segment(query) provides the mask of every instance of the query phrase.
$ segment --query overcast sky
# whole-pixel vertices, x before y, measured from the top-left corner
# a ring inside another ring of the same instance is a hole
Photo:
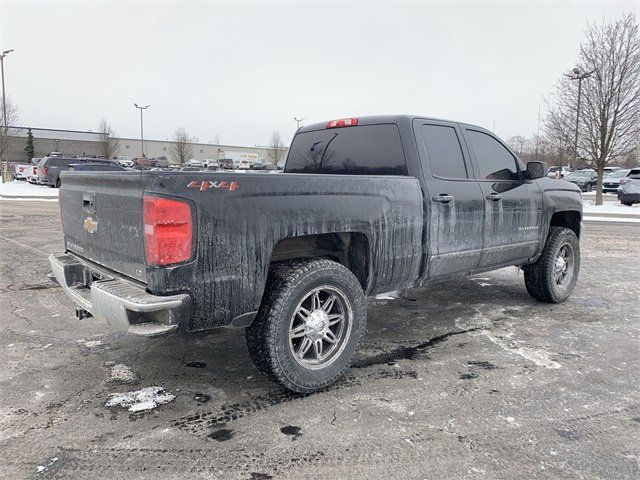
[[[19,109],[20,124],[39,127],[95,131],[103,116],[120,136],[139,137],[139,116],[132,103],[152,104],[145,114],[145,138],[168,139],[179,125],[205,143],[219,135],[222,143],[248,145],[267,144],[272,131],[279,130],[287,144],[295,131],[294,115],[309,123],[335,118],[373,114],[413,113],[474,123],[492,129],[504,138],[519,134],[529,136],[537,131],[538,106],[562,73],[573,66],[586,22],[618,17],[626,11],[638,11],[640,2],[537,2],[356,3],[299,3],[129,2],[19,2],[0,0],[0,49],[16,49],[4,60],[7,93]]]

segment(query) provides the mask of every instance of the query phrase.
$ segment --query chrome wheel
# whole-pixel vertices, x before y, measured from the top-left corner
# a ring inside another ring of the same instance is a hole
[[[337,359],[344,348],[349,337],[352,325],[352,310],[350,304],[342,291],[335,287],[326,285],[311,290],[298,304],[290,321],[289,330],[289,344],[291,352],[296,362],[305,368],[312,369],[319,369],[327,366]]]
[[[553,276],[555,285],[559,287],[565,287],[570,284],[573,276],[574,264],[575,262],[573,250],[570,245],[565,244],[561,247],[555,260]]]

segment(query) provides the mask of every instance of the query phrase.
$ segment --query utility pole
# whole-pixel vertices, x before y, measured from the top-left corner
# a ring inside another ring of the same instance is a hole
[[[582,73],[578,67],[575,67],[570,74],[564,74],[571,80],[578,80],[578,92],[576,113],[576,117],[574,137],[574,156],[573,166],[576,167],[578,154],[577,150],[578,140],[579,118],[580,113],[581,93],[581,86],[583,80],[590,77],[595,71],[587,72]]]
[[[540,119],[541,105],[539,104],[538,112],[537,125],[537,130],[535,146],[535,160],[538,161],[539,140],[540,136]]]
[[[297,129],[301,128],[300,127],[300,123],[305,119],[301,118],[294,117],[293,120],[294,118],[294,120],[297,124]]]
[[[143,110],[147,109],[150,105],[142,106],[138,106],[137,103],[134,103],[135,108],[139,109],[140,111],[140,122],[141,140],[141,144],[142,158],[147,158],[145,157],[144,148],[144,144],[143,123]]]
[[[3,126],[4,130],[3,135],[3,142],[7,142],[7,145],[3,145],[3,151],[4,161],[2,177],[3,183],[5,178],[4,174],[8,169],[8,161],[7,157],[8,143],[8,130],[7,119],[6,96],[5,90],[4,69],[4,57],[15,50],[11,49],[3,51],[0,55],[0,68],[1,72],[2,94],[3,122]]]

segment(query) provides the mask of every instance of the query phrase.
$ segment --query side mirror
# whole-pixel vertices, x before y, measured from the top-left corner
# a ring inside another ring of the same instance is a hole
[[[548,168],[545,162],[535,161],[531,161],[527,163],[526,170],[526,177],[531,180],[546,177],[548,173]]]

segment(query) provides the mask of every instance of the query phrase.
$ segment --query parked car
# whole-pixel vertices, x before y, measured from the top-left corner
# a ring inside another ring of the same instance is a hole
[[[617,192],[618,198],[623,205],[631,206],[635,203],[640,203],[640,167],[630,169],[630,171],[627,176],[620,180],[620,186]]]
[[[70,165],[84,163],[101,163],[115,165],[108,160],[103,160],[95,158],[76,158],[55,156],[53,157],[43,157],[38,164],[37,173],[37,179],[36,183],[40,185],[47,185],[53,188],[59,188],[61,184],[60,173],[68,170]]]
[[[564,179],[577,185],[582,191],[587,192],[591,192],[597,184],[597,173],[592,170],[579,170],[571,173],[564,178]]]
[[[604,176],[607,176],[621,169],[621,167],[613,166],[606,166],[608,167],[604,167],[603,172],[604,172]]]
[[[78,163],[69,165],[68,169],[71,171],[125,171],[130,170],[116,163],[98,162],[87,162],[83,163]]]
[[[543,162],[522,163],[493,132],[471,125],[419,117],[394,115],[334,120],[297,129],[282,174],[193,171],[104,174],[97,190],[91,173],[63,173],[60,207],[66,252],[49,256],[54,276],[77,305],[78,317],[94,316],[133,334],[154,335],[227,326],[246,328],[247,349],[258,368],[290,390],[309,393],[328,386],[346,371],[366,331],[366,295],[420,286],[443,279],[516,265],[523,269],[526,289],[535,299],[556,304],[569,298],[579,275],[582,210],[580,190],[572,183],[549,179]]]
[[[571,172],[571,171],[570,167],[566,166],[550,166],[548,172],[548,177],[551,178],[563,178]]]
[[[203,167],[208,168],[212,167],[219,168],[220,166],[219,162],[217,160],[211,159],[203,159],[202,162]]]
[[[603,178],[603,192],[608,193],[616,193],[620,185],[621,179],[625,177],[629,174],[630,170],[628,169],[620,169],[609,174]]]
[[[134,164],[132,159],[127,156],[121,155],[116,157],[116,159],[117,163],[118,163],[124,167],[133,167]]]
[[[15,179],[20,180],[26,181],[31,171],[32,164],[15,163],[13,166],[14,174]]]
[[[232,159],[221,159],[219,161],[221,168],[225,169],[226,170],[233,170],[234,168],[234,163]]]
[[[203,165],[203,164],[200,160],[194,159],[189,159],[185,164],[186,166],[191,167],[202,167]]]
[[[28,183],[33,184],[38,184],[38,166],[36,165],[31,165],[27,175],[27,179]]]

